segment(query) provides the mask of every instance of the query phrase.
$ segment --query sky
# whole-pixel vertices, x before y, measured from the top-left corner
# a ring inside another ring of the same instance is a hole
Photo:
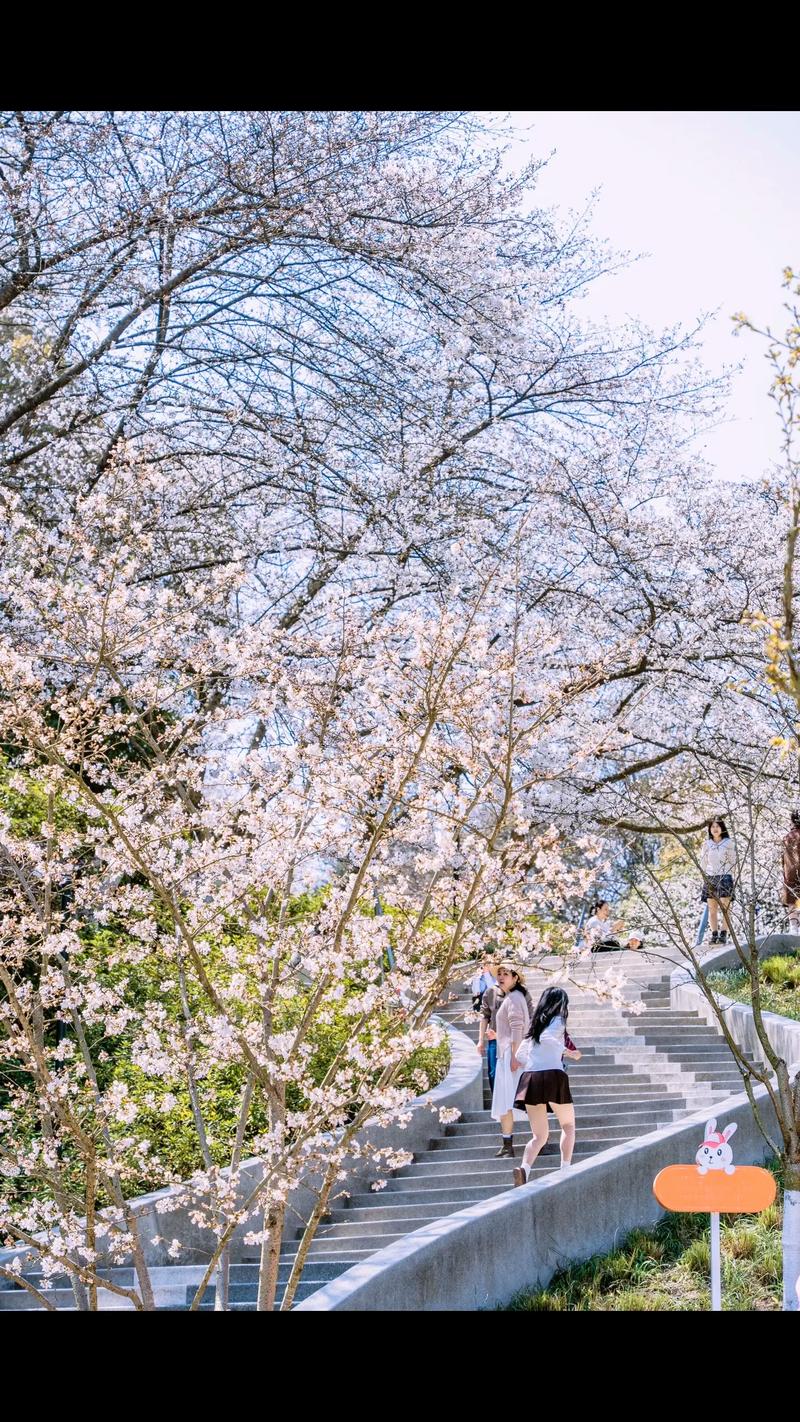
[[[762,475],[780,456],[780,425],[769,395],[770,369],[764,355],[766,344],[750,332],[733,338],[731,314],[741,311],[757,324],[781,332],[788,323],[782,304],[789,294],[781,288],[783,268],[800,269],[800,111],[677,112],[529,111],[511,115],[520,136],[511,155],[514,165],[528,157],[544,158],[556,151],[537,181],[536,205],[582,211],[595,188],[600,190],[590,229],[620,250],[650,254],[624,272],[602,278],[586,298],[582,310],[592,318],[608,317],[612,322],[635,316],[657,331],[678,323],[690,328],[702,314],[713,313],[699,355],[713,374],[726,365],[743,363],[743,370],[734,377],[723,423],[695,440],[695,447],[711,461],[721,477],[735,480]]]

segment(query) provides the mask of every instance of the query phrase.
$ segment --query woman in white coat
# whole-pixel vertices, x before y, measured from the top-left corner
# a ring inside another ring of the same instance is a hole
[[[529,1029],[531,1020],[521,975],[516,967],[508,962],[502,962],[498,970],[498,982],[505,995],[497,1011],[496,1022],[497,1044],[497,1062],[491,1111],[492,1117],[501,1123],[502,1143],[496,1157],[514,1158],[513,1133],[513,1120],[525,1120],[525,1112],[514,1108],[514,1099],[523,1065],[517,1060],[516,1051]]]

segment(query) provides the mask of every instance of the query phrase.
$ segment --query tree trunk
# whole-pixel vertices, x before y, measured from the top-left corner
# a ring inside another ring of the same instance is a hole
[[[331,1192],[342,1163],[337,1159],[328,1168],[312,1214],[306,1226],[290,1273],[280,1311],[287,1311],[291,1309],[298,1284],[301,1278],[307,1255],[316,1233],[320,1221],[326,1213]]]
[[[87,1162],[86,1197],[86,1229],[87,1245],[91,1253],[90,1257],[91,1261],[92,1275],[89,1286],[89,1311],[98,1311],[98,1295],[96,1275],[97,1263],[95,1256],[96,1238],[96,1161],[91,1157]]]
[[[262,1240],[259,1276],[257,1311],[273,1311],[277,1288],[282,1235],[286,1206],[284,1202],[270,1207],[264,1213],[264,1239]]]

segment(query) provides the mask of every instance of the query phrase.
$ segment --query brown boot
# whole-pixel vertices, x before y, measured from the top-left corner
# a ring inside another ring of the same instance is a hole
[[[528,1181],[528,1169],[523,1163],[523,1167],[515,1167],[513,1171],[513,1176],[514,1186],[516,1187],[525,1185]]]
[[[495,1158],[515,1158],[513,1137],[503,1138],[501,1148],[496,1153]]]

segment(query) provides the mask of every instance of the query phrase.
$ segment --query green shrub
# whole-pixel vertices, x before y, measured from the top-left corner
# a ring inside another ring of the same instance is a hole
[[[800,1020],[800,959],[797,954],[773,955],[760,962],[759,969],[760,1002],[763,1010],[774,1012],[792,1019]],[[750,1005],[752,1001],[750,977],[748,972],[741,968],[730,968],[709,974],[707,980],[709,986],[715,994],[727,996],[735,1001]]]
[[[800,961],[793,955],[775,955],[762,961],[760,969],[762,977],[773,985],[787,989],[792,989],[800,985]]]
[[[726,1232],[724,1243],[724,1250],[735,1259],[752,1259],[759,1251],[759,1237],[757,1232],[754,1228],[745,1225],[730,1230]]]
[[[710,1241],[706,1238],[700,1238],[692,1242],[685,1251],[683,1257],[683,1262],[687,1268],[705,1277],[709,1276],[710,1268]]]
[[[758,1278],[765,1284],[780,1287],[782,1279],[782,1240],[773,1234],[764,1243],[755,1262],[755,1271]]]
[[[782,1229],[782,1209],[779,1203],[774,1203],[759,1214],[759,1223],[762,1228],[766,1230],[778,1230]]]

